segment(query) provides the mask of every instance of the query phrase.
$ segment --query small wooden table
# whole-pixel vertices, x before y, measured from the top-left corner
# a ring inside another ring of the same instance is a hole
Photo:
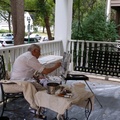
[[[82,107],[86,108],[85,109],[85,114],[87,119],[88,119],[91,112],[93,108],[94,104],[94,96],[91,92],[87,91],[83,88],[82,89],[80,88],[76,89],[75,87],[74,91],[71,92],[73,92],[73,96],[70,98],[60,97],[56,95],[54,95],[48,94],[46,90],[37,92],[35,95],[35,99],[36,103],[39,107],[44,107],[52,110],[56,112],[61,115],[63,115],[66,111],[67,110],[72,106],[70,105],[76,105]],[[68,118],[68,116],[65,117]]]

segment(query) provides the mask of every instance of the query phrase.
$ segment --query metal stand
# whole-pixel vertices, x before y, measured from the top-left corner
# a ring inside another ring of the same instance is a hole
[[[88,77],[84,75],[74,74],[69,74],[68,74],[66,79],[65,77],[66,82],[68,80],[84,80],[86,84],[90,90],[93,94],[95,98],[101,107],[102,109],[102,105],[92,90],[87,82],[88,79],[89,81],[89,78]]]
[[[89,98],[85,101],[87,101],[87,103],[85,107],[85,114],[86,120],[88,120],[92,110],[92,102],[90,98]],[[56,118],[52,119],[53,120],[79,120],[76,118],[69,118],[68,115],[68,111],[67,109],[65,115],[60,115],[58,114]]]
[[[87,80],[84,80],[86,84],[90,90],[93,94],[95,98],[101,107],[102,109],[103,106],[102,105],[92,90],[89,85],[86,81]]]
[[[87,119],[88,120],[92,110],[92,103],[90,98],[88,98],[87,103],[85,109],[85,115]]]

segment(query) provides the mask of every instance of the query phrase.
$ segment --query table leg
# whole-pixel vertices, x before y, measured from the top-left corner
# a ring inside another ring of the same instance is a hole
[[[38,114],[39,115],[36,114],[35,116],[38,118],[45,120],[47,120],[47,118],[44,114],[44,110],[42,110],[46,108],[40,107],[39,108],[38,112],[37,110]]]
[[[87,103],[85,109],[85,115],[87,119],[88,120],[92,110],[92,102],[90,98],[88,98]]]
[[[57,116],[57,120],[67,120],[64,115],[58,114]]]
[[[92,102],[90,98],[88,98],[87,101],[87,103],[85,107],[85,115],[87,119],[88,120],[92,110]],[[75,118],[69,118],[68,115],[68,111],[67,109],[65,115],[60,115],[59,113],[55,119],[52,120],[79,120]]]
[[[66,110],[66,116],[64,120],[79,120],[75,118],[69,118],[68,115],[68,110]]]

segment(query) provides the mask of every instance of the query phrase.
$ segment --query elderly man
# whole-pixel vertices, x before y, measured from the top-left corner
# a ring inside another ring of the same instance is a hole
[[[52,72],[57,69],[57,68],[61,66],[61,62],[57,62],[53,67],[49,68],[45,68],[45,65],[42,65],[38,60],[38,59],[40,55],[40,50],[41,50],[39,46],[35,44],[32,44],[28,49],[28,51],[19,56],[15,61],[13,67],[11,75],[11,78],[9,79],[14,80],[20,80],[33,82],[34,85],[36,82],[34,78],[33,77],[35,71],[38,71],[39,73],[47,75],[48,74]]]
[[[32,44],[28,49],[28,51],[20,55],[15,61],[13,65],[12,72],[11,71],[11,76],[10,80],[15,81],[28,81],[28,83],[33,83],[31,84],[35,86],[36,90],[33,94],[34,97],[35,92],[39,90],[44,89],[38,82],[37,83],[33,76],[35,72],[36,71],[42,74],[45,74],[46,75],[52,72],[61,66],[61,62],[57,62],[53,67],[47,68],[46,69],[45,65],[41,64],[38,60],[39,57],[41,53],[40,51],[41,51],[40,47],[36,44]],[[27,88],[25,87],[24,86],[25,90],[24,97],[25,97],[27,101],[31,104],[31,107],[36,108],[35,106],[35,102],[33,101],[31,102],[32,97],[31,96],[33,95],[28,95],[29,93]],[[31,92],[32,92],[31,88],[33,89],[33,86],[30,88]]]

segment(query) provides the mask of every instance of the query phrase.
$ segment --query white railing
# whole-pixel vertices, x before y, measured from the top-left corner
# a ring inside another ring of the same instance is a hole
[[[117,42],[110,42],[96,41],[92,41],[76,40],[68,40],[68,47],[67,47],[69,52],[71,53],[71,60],[70,71],[74,70],[74,66],[76,65],[80,65],[83,63],[81,62],[80,64],[80,60],[83,61],[83,54],[84,54],[83,52],[85,48],[84,46],[86,43],[87,47],[86,45],[87,50],[94,49],[100,49],[101,44],[103,49],[105,48],[103,46],[109,45],[110,46],[114,46],[111,48],[115,51],[118,51],[117,47],[116,49]],[[4,57],[5,63],[6,67],[5,65],[7,71],[10,71],[15,60],[19,55],[27,51],[27,50],[30,45],[31,44],[26,44],[22,45],[12,46],[10,47],[0,48],[0,55],[1,53]],[[40,43],[35,43],[39,45],[40,45],[41,49],[41,54],[42,56],[49,55],[63,55],[64,50],[63,49],[63,44],[62,40],[58,40],[60,41],[52,41]],[[81,51],[81,55],[82,56],[78,57],[80,53]],[[74,59],[76,58],[76,60],[74,63]],[[85,53],[88,54],[88,53],[89,52]],[[87,62],[87,57],[86,60]]]
[[[5,66],[7,71],[10,71],[13,64],[16,58],[21,54],[27,51],[28,47],[32,44],[25,44],[21,45],[18,45],[9,47],[1,48],[0,49],[0,54],[4,56]],[[63,55],[63,45],[62,40],[57,40],[59,41],[52,41],[40,43],[35,43],[38,44],[41,48],[41,56],[50,55]]]

